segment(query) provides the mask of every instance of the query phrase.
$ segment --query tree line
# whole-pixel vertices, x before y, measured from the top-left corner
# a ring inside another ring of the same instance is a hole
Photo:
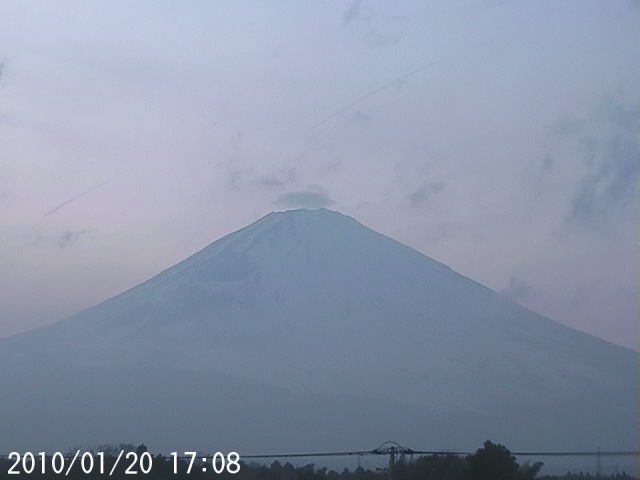
[[[624,473],[607,476],[598,476],[587,473],[567,473],[561,476],[539,475],[543,466],[541,462],[520,464],[505,446],[487,440],[475,453],[463,456],[452,453],[423,456],[412,460],[400,455],[390,470],[368,470],[359,466],[353,470],[345,468],[340,472],[311,464],[303,466],[294,466],[290,463],[282,463],[276,460],[269,465],[239,461],[239,471],[234,474],[224,471],[215,474],[210,463],[205,472],[201,463],[192,464],[189,472],[189,459],[166,457],[160,454],[150,455],[144,445],[136,446],[126,444],[99,447],[99,451],[103,453],[103,465],[94,465],[92,473],[85,473],[77,464],[69,471],[54,472],[51,464],[47,463],[44,474],[38,462],[32,470],[28,461],[25,465],[13,458],[0,458],[0,478],[11,478],[10,473],[20,473],[14,478],[55,479],[65,477],[71,480],[78,479],[111,478],[118,479],[143,478],[147,480],[315,480],[546,480],[632,480],[636,478]],[[137,473],[125,472],[128,463],[116,464],[116,458],[120,451],[136,454],[136,458],[145,457],[150,468],[143,473],[136,465],[133,470]],[[111,472],[114,463],[118,467]],[[23,471],[24,466],[31,472]]]

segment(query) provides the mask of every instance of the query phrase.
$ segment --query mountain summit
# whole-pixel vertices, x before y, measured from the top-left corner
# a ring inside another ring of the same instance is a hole
[[[346,215],[322,209],[275,212],[219,240],[149,280],[105,302],[58,323],[0,341],[0,450],[66,450],[70,445],[145,441],[151,448],[164,451],[222,449],[261,452],[366,448],[391,438],[421,448],[473,448],[489,438],[523,449],[630,449],[637,445],[637,353],[581,333],[542,317],[420,253],[371,230]]]

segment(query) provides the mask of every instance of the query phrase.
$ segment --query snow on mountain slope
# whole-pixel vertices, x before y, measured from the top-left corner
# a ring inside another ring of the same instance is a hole
[[[252,412],[255,428],[275,429],[259,414],[261,407],[270,418],[285,418],[277,405],[289,405],[288,418],[328,435],[345,428],[330,420],[332,410],[346,408],[360,433],[371,430],[371,426],[353,419],[362,417],[355,405],[369,405],[381,425],[378,434],[419,436],[419,430],[444,423],[457,426],[461,438],[475,430],[480,443],[494,432],[517,439],[525,427],[544,448],[559,440],[578,443],[629,448],[637,444],[637,354],[558,324],[524,308],[435,261],[336,212],[321,210],[272,213],[252,224],[217,241],[192,256],[123,294],[56,324],[0,341],[0,379],[26,392],[24,397],[0,396],[0,412],[28,408],[28,399],[64,386],[86,402],[121,404],[140,400],[149,389],[179,405],[191,423],[206,391],[221,411],[241,404]],[[55,382],[56,372],[76,372],[90,384],[91,372],[111,389],[96,393],[94,384],[84,390],[68,378]],[[282,448],[297,449],[301,441],[295,431],[280,424]],[[227,438],[248,442],[253,428],[246,422]],[[388,425],[378,419],[391,405],[405,412]],[[193,376],[232,386],[223,394],[206,382],[195,389]],[[50,372],[42,382],[23,383],[34,369]],[[177,439],[179,426],[163,432]],[[116,425],[103,425],[104,431],[118,430]],[[117,390],[134,391],[129,399]],[[5,413],[0,413],[0,421],[11,422]],[[161,380],[171,371],[173,380]]]

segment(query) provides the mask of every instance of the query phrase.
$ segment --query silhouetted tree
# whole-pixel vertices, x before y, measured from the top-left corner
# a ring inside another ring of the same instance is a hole
[[[499,444],[495,444],[487,440],[482,448],[478,449],[474,454],[467,457],[467,470],[465,478],[469,480],[519,480],[519,466],[515,458],[505,446]]]
[[[401,480],[462,480],[464,476],[466,464],[466,460],[457,455],[451,454],[445,455],[431,455],[423,457],[411,462],[407,463],[402,476],[396,477]]]
[[[532,465],[526,462],[520,466],[519,471],[519,477],[523,480],[534,480],[536,476],[540,471],[543,465],[543,462],[536,462]]]

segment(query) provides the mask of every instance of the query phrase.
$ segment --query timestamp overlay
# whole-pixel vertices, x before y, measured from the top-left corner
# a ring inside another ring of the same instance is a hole
[[[82,474],[96,476],[147,475],[158,469],[173,475],[210,472],[216,474],[237,474],[241,469],[240,455],[236,452],[205,454],[193,451],[173,452],[168,457],[160,455],[154,456],[148,452],[120,450],[117,455],[77,450],[75,453],[70,454],[38,452],[11,452],[6,458],[0,458],[2,466],[0,477],[6,475],[27,476],[40,474],[45,475],[52,474],[65,476]]]

